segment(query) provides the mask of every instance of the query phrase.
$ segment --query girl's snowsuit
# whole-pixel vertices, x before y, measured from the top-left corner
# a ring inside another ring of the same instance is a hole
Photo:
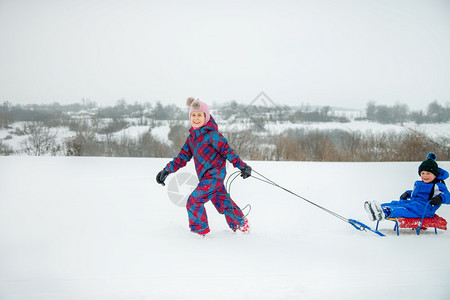
[[[190,229],[194,232],[203,232],[208,229],[207,215],[204,206],[207,201],[211,200],[219,213],[224,214],[227,222],[230,228],[235,229],[244,224],[244,216],[241,210],[231,198],[225,189],[224,185],[224,181],[226,174],[226,160],[229,160],[236,168],[241,169],[246,165],[234,152],[229,146],[227,141],[223,135],[218,132],[218,126],[211,115],[209,122],[199,129],[190,128],[190,134],[180,152],[165,168],[170,174],[185,166],[190,159],[194,156],[195,167],[199,181],[199,183],[188,199],[186,206],[188,212]]]
[[[394,218],[402,217],[411,218],[421,218],[424,214],[424,217],[433,217],[440,206],[427,205],[427,202],[432,198],[438,195],[441,195],[444,204],[450,204],[450,194],[443,180],[447,179],[449,177],[449,173],[445,170],[439,168],[440,174],[432,183],[426,183],[421,180],[415,182],[413,190],[407,190],[406,192],[410,197],[410,199],[406,200],[393,201],[389,203],[380,204],[383,208],[388,207],[390,211],[389,217]]]

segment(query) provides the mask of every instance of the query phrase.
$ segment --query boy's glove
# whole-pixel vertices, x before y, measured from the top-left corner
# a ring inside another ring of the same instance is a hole
[[[442,204],[443,201],[441,196],[439,195],[434,197],[433,197],[430,202],[430,204],[434,206],[438,206]]]
[[[162,185],[165,186],[165,183],[164,182],[167,177],[169,174],[169,172],[165,169],[164,169],[158,173],[156,177],[156,179],[157,183]]]
[[[244,180],[245,179],[251,176],[251,174],[252,168],[246,164],[241,170],[241,178],[242,176]]]
[[[408,193],[406,192],[404,192],[400,197],[400,199],[405,200],[406,200],[410,197]]]

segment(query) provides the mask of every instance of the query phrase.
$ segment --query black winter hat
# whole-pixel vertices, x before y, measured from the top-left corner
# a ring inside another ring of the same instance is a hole
[[[427,171],[432,173],[436,176],[438,176],[440,175],[440,171],[438,165],[435,160],[436,160],[436,154],[432,153],[430,153],[427,155],[427,159],[421,163],[418,170],[419,176],[422,171]]]

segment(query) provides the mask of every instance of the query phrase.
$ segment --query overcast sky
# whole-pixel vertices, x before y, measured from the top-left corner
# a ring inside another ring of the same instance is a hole
[[[63,104],[79,102],[84,98],[102,105],[111,105],[124,98],[129,103],[159,100],[163,103],[183,104],[188,96],[198,97],[210,103],[235,100],[241,103],[249,103],[263,90],[275,103],[292,105],[301,104],[341,106],[352,108],[364,108],[368,101],[391,105],[397,102],[406,103],[412,108],[423,108],[434,99],[443,104],[450,102],[450,0],[332,0],[216,1],[82,0],[0,0],[0,102],[8,101],[15,104],[59,102]]]

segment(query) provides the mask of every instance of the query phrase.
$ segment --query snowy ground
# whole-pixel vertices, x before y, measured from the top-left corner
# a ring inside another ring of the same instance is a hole
[[[398,134],[412,130],[423,133],[430,138],[438,140],[444,138],[450,139],[450,122],[446,123],[426,124],[421,124],[419,125],[412,122],[404,123],[403,125],[399,124],[384,124],[366,121],[354,121],[346,123],[330,122],[306,123],[302,123],[294,124],[289,122],[281,123],[283,122],[269,124],[265,126],[267,130],[273,134],[279,134],[288,129],[322,130],[333,130],[337,129],[350,132],[356,132],[377,134],[384,133],[393,133]]]
[[[231,233],[223,219],[209,203],[207,207],[211,232],[205,239],[189,233],[185,209],[170,202],[168,188],[181,172],[193,173],[192,163],[177,173],[169,176],[166,187],[157,185],[154,178],[169,159],[34,157],[0,157],[0,300],[45,299],[286,299],[450,299],[450,254],[450,232],[446,231],[427,231],[418,236],[412,231],[402,231],[398,238],[392,230],[392,224],[385,223],[380,227],[388,236],[380,237],[370,232],[359,232],[346,223],[287,193],[251,178],[244,180],[240,178],[233,183],[231,195],[240,206],[251,204],[252,210],[249,216],[253,231],[247,235]],[[390,201],[396,198],[417,179],[417,162],[384,163],[248,162],[254,169],[295,192],[348,218],[358,219],[370,225],[362,205],[364,200]],[[439,209],[439,214],[450,221],[450,205]],[[450,171],[450,162],[440,162],[440,166]],[[185,194],[190,187],[181,187]]]

